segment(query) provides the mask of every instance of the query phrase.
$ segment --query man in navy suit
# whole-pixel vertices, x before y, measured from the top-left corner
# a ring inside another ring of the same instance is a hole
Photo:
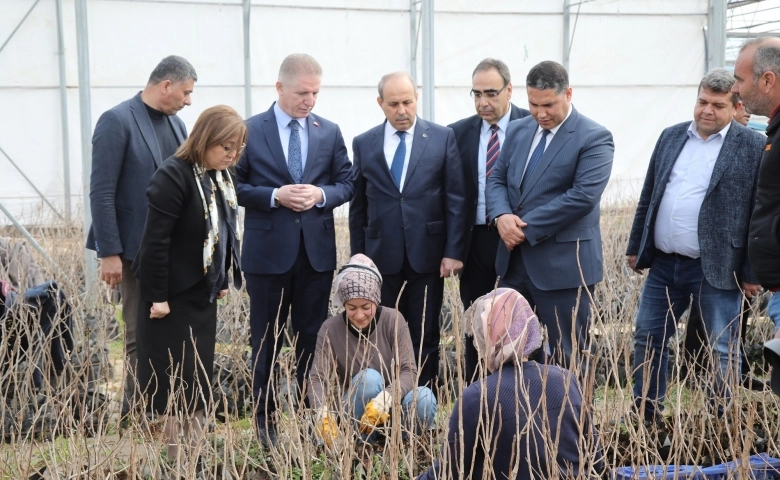
[[[92,169],[90,181],[90,203],[92,222],[85,247],[96,251],[100,262],[100,279],[110,286],[118,285],[121,293],[123,319],[125,327],[125,356],[127,361],[122,411],[123,415],[129,413],[135,400],[136,328],[137,303],[135,275],[130,268],[139,249],[147,212],[146,190],[152,175],[163,161],[174,154],[187,135],[185,124],[176,114],[191,103],[191,94],[198,76],[191,64],[182,57],[170,56],[163,59],[152,72],[146,87],[132,98],[101,114],[93,132]]]
[[[495,267],[496,255],[500,238],[497,231],[487,223],[485,192],[486,180],[499,155],[509,122],[529,115],[530,111],[516,107],[511,102],[513,90],[508,66],[501,60],[487,58],[480,62],[473,71],[471,95],[477,114],[449,125],[455,133],[462,164],[465,184],[467,217],[468,221],[465,241],[467,254],[460,280],[460,294],[464,309],[469,307],[476,299],[494,289],[497,278]],[[471,338],[467,338],[465,345],[465,377],[468,382],[472,381],[478,364],[478,354]]]
[[[610,176],[614,150],[612,136],[609,131],[578,112],[571,104],[572,93],[566,70],[555,62],[545,61],[530,69],[526,81],[527,93],[531,116],[510,123],[502,149],[493,172],[487,181],[486,194],[488,216],[497,228],[502,241],[497,253],[496,270],[501,279],[500,286],[513,288],[521,292],[535,309],[539,319],[546,328],[550,351],[555,362],[569,367],[573,355],[588,347],[590,298],[594,284],[603,279],[603,264],[601,238],[599,225],[601,196]],[[542,351],[536,359],[545,360]]]
[[[299,386],[303,386],[307,368],[313,358],[319,328],[327,317],[333,272],[336,267],[336,248],[333,210],[350,199],[355,189],[349,175],[350,164],[341,132],[336,124],[310,113],[315,104],[320,88],[322,69],[314,58],[305,54],[292,54],[282,61],[276,86],[279,100],[267,111],[247,120],[248,136],[245,152],[236,168],[238,202],[246,208],[242,264],[250,301],[250,322],[254,368],[253,391],[256,407],[255,422],[261,442],[266,445],[275,443],[274,413],[276,409],[275,388],[271,373],[283,342],[281,331],[290,313],[298,363],[296,373]]]
[[[648,421],[659,420],[665,395],[668,357],[667,341],[676,331],[677,320],[690,306],[699,314],[712,349],[715,382],[709,382],[714,401],[729,400],[731,386],[738,380],[740,355],[739,338],[742,298],[756,295],[760,287],[747,257],[749,219],[754,203],[758,167],[765,144],[765,137],[741,125],[733,117],[736,102],[730,91],[736,79],[726,69],[716,69],[707,73],[700,83],[693,121],[681,123],[663,130],[652,155],[631,231],[626,252],[628,266],[639,274],[650,268],[641,294],[634,337],[634,394],[636,406]],[[723,413],[725,404],[716,404],[716,412]]]
[[[355,138],[353,144],[353,171],[356,193],[350,206],[349,223],[352,254],[363,253],[373,259],[383,276],[382,304],[397,307],[408,322],[414,348],[419,364],[419,384],[433,386],[438,375],[439,353],[439,319],[443,296],[444,278],[460,272],[465,252],[466,215],[463,174],[454,134],[451,129],[417,118],[417,94],[413,79],[403,71],[384,75],[378,85],[378,103],[386,117],[386,121]]]

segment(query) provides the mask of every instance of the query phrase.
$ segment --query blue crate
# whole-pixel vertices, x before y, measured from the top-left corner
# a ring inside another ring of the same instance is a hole
[[[613,471],[613,480],[659,480],[688,479],[699,480],[703,479],[700,468],[695,466],[679,465],[672,465],[668,466],[656,466],[640,467],[636,469],[632,467],[622,467],[618,468]]]
[[[780,480],[780,459],[771,457],[764,453],[749,457],[750,476],[750,480]],[[739,464],[739,460],[700,469],[704,479],[711,480],[725,480],[729,478],[736,478],[735,473]]]

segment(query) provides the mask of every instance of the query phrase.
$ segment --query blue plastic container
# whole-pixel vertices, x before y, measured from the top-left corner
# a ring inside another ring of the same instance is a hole
[[[679,465],[671,465],[669,466],[656,466],[640,467],[636,469],[632,467],[622,467],[618,468],[613,471],[613,480],[656,480],[689,479],[700,480],[704,478],[701,474],[701,469],[695,466]]]
[[[750,476],[749,480],[780,480],[780,459],[771,457],[764,453],[749,457]],[[725,480],[731,478],[737,478],[737,469],[740,461],[733,461],[700,469],[704,479],[711,480]]]

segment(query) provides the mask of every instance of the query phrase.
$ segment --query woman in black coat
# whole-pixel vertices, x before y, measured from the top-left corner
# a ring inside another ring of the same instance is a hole
[[[164,429],[169,458],[175,458],[179,451],[178,441],[181,427],[195,455],[203,436],[202,427],[205,407],[210,403],[210,380],[212,375],[216,333],[217,301],[228,294],[228,272],[232,263],[235,288],[240,288],[239,251],[240,234],[237,222],[237,203],[232,175],[228,169],[238,160],[246,138],[246,127],[240,116],[229,106],[215,106],[204,111],[197,120],[190,136],[179,148],[152,176],[147,192],[149,206],[140,250],[134,266],[139,283],[138,334],[138,381],[147,398],[149,408],[158,414],[168,415]]]

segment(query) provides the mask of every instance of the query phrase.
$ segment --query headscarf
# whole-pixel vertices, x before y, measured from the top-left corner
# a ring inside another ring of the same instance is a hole
[[[348,301],[355,298],[365,299],[369,300],[378,305],[380,304],[381,296],[382,276],[373,261],[363,254],[356,254],[350,258],[349,262],[339,270],[336,280],[337,289],[333,299],[334,306],[341,307]]]
[[[467,334],[473,335],[474,343],[481,357],[485,359],[489,372],[494,372],[503,364],[514,360],[519,363],[520,359],[529,355],[542,345],[542,329],[537,317],[527,301],[519,292],[508,288],[499,288],[477,299],[465,313]]]

